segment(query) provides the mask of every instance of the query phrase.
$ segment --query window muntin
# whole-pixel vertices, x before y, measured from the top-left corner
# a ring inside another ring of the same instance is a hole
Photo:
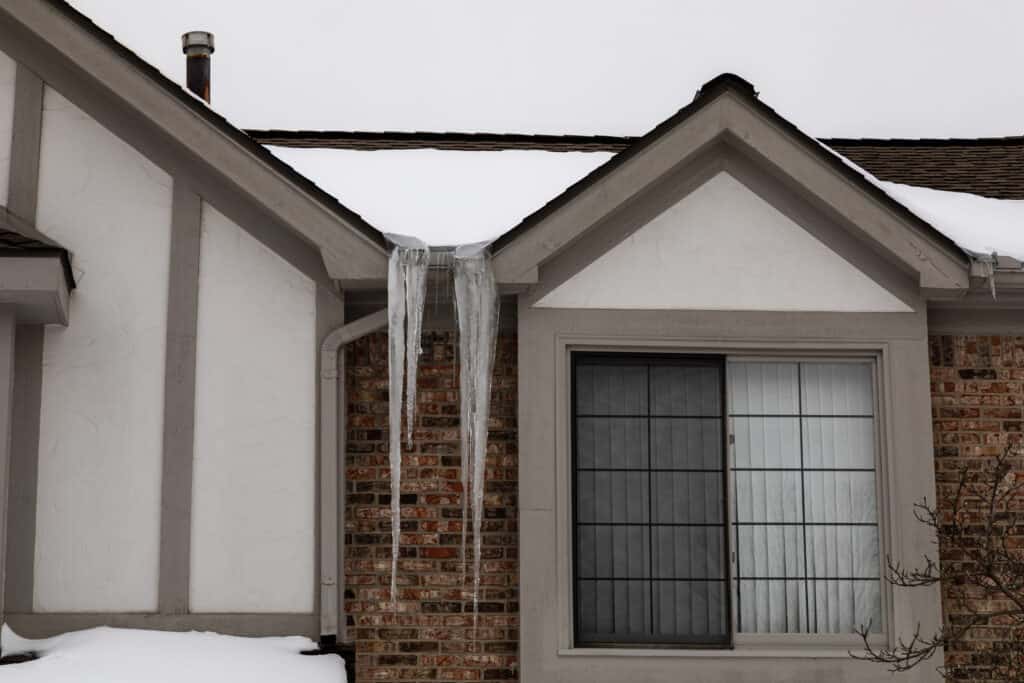
[[[720,358],[574,354],[573,377],[575,603],[576,642],[582,644],[648,643],[722,646],[730,641],[726,535],[723,385],[725,372]]]
[[[735,549],[736,632],[744,633],[850,633],[869,621],[874,631],[881,630],[881,605],[875,459],[875,426],[872,363],[866,362],[766,362],[730,361],[727,368],[732,443],[730,465],[733,487],[733,541]]]
[[[875,461],[876,434],[872,361],[761,361],[681,356],[573,353],[574,624],[576,645],[640,644],[729,645],[733,633],[848,633],[870,621],[875,632],[882,626]],[[726,522],[723,401],[728,398],[730,500]]]

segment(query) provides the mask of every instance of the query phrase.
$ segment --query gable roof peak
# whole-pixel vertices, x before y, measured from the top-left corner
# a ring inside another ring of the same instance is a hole
[[[714,96],[723,91],[730,90],[736,91],[745,96],[752,98],[758,98],[758,93],[753,84],[737,74],[729,72],[723,72],[703,84],[698,90],[694,99],[695,101],[702,98]]]

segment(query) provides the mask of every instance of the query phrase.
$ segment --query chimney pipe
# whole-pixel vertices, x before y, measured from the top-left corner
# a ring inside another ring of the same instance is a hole
[[[186,55],[187,75],[187,88],[208,103],[210,102],[210,90],[211,74],[210,57],[214,51],[214,34],[203,31],[192,31],[182,34],[182,51]]]

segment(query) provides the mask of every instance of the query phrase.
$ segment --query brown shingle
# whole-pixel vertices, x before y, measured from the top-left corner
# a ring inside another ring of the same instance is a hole
[[[823,139],[824,143],[883,180],[944,190],[964,192],[1004,199],[1024,199],[1024,137],[945,140],[889,140]]]
[[[1024,137],[934,140],[895,139],[825,139],[821,141],[883,180],[999,198],[1024,199]],[[249,134],[260,143],[290,147],[347,149],[367,151],[409,149],[434,149],[460,151],[532,150],[555,152],[621,152],[638,139],[634,137],[610,136],[439,132],[290,131],[280,130],[249,130]]]

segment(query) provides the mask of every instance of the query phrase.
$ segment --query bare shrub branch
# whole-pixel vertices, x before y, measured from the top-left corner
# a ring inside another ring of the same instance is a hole
[[[1024,477],[1016,473],[1022,471],[1022,449],[1012,444],[997,455],[977,460],[977,467],[961,466],[954,484],[939,483],[939,501],[932,507],[925,499],[913,505],[915,518],[935,533],[937,557],[925,556],[917,566],[908,567],[888,557],[886,580],[898,588],[916,588],[941,584],[947,609],[942,627],[934,633],[922,633],[920,623],[909,637],[899,635],[891,646],[879,647],[869,642],[870,624],[859,629],[865,651],[851,654],[854,658],[886,665],[893,672],[907,671],[932,658],[940,649],[955,652],[948,664],[937,668],[950,681],[1013,681],[1024,683],[1024,530],[1019,523],[1019,516],[1024,507]],[[980,630],[992,630],[998,637],[987,636],[967,648],[967,641]]]

